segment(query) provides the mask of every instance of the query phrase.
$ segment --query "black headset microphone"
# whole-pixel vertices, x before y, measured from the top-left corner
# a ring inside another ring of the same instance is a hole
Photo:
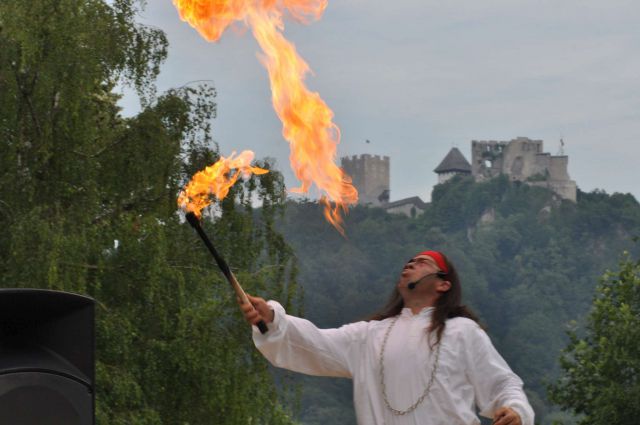
[[[448,274],[439,270],[438,272],[426,274],[417,280],[413,282],[410,282],[407,286],[409,290],[414,290],[417,285],[417,284],[421,283],[422,280],[428,277],[436,275],[437,276],[441,278],[443,278]]]

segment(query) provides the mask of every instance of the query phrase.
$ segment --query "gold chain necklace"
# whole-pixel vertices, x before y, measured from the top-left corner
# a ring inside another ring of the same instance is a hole
[[[405,410],[396,409],[391,406],[386,391],[386,387],[384,379],[384,353],[389,335],[392,329],[396,323],[399,317],[399,315],[393,319],[386,332],[383,341],[380,353],[379,364],[380,376],[380,380],[384,402],[389,410],[396,415],[404,415],[411,412],[416,409],[419,404],[424,400],[429,393],[435,379],[435,375],[439,362],[440,348],[441,344],[438,342],[434,363],[431,371],[431,375],[428,383],[422,395],[410,407]]]

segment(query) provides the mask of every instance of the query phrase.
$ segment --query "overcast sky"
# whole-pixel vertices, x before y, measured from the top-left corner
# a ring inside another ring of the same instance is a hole
[[[318,92],[335,114],[334,121],[342,131],[339,156],[367,153],[391,156],[391,201],[417,195],[427,201],[438,176],[432,171],[452,147],[457,146],[469,161],[471,140],[508,140],[521,136],[544,140],[544,150],[556,155],[561,137],[565,142],[565,153],[569,155],[569,174],[585,192],[600,188],[610,192],[630,192],[640,200],[640,2],[635,0],[386,0],[331,0],[321,20],[305,25],[286,20],[285,34],[314,71],[307,79],[309,88]],[[298,184],[289,168],[287,143],[281,136],[281,125],[272,108],[267,73],[256,57],[259,49],[250,32],[228,31],[218,43],[208,43],[186,23],[182,22],[170,0],[151,0],[139,21],[165,30],[170,43],[169,57],[157,82],[160,92],[196,80],[211,80],[218,91],[218,117],[214,123],[214,137],[225,156],[233,150],[253,149],[258,157],[274,157],[290,188]],[[135,98],[128,94],[122,102],[126,114],[133,114],[140,108]]]

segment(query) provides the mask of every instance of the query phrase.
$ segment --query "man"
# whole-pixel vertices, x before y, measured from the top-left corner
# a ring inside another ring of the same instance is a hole
[[[424,251],[415,256],[404,266],[389,303],[369,321],[356,322],[336,329],[319,329],[307,320],[288,315],[279,303],[250,296],[251,305],[242,306],[246,320],[253,324],[264,319],[270,330],[263,336],[254,325],[253,337],[255,345],[273,365],[312,375],[352,378],[354,383],[354,401],[358,425],[479,425],[476,407],[483,416],[494,419],[494,425],[533,425],[534,413],[522,389],[523,384],[493,347],[487,335],[479,326],[473,313],[461,304],[461,289],[459,279],[454,267],[444,254],[436,251]]]

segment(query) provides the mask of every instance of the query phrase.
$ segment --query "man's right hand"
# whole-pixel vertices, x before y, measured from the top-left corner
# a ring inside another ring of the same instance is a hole
[[[255,325],[262,319],[265,323],[269,323],[273,322],[274,316],[274,311],[266,302],[263,298],[251,296],[247,294],[250,304],[239,304],[245,318],[250,324]]]

